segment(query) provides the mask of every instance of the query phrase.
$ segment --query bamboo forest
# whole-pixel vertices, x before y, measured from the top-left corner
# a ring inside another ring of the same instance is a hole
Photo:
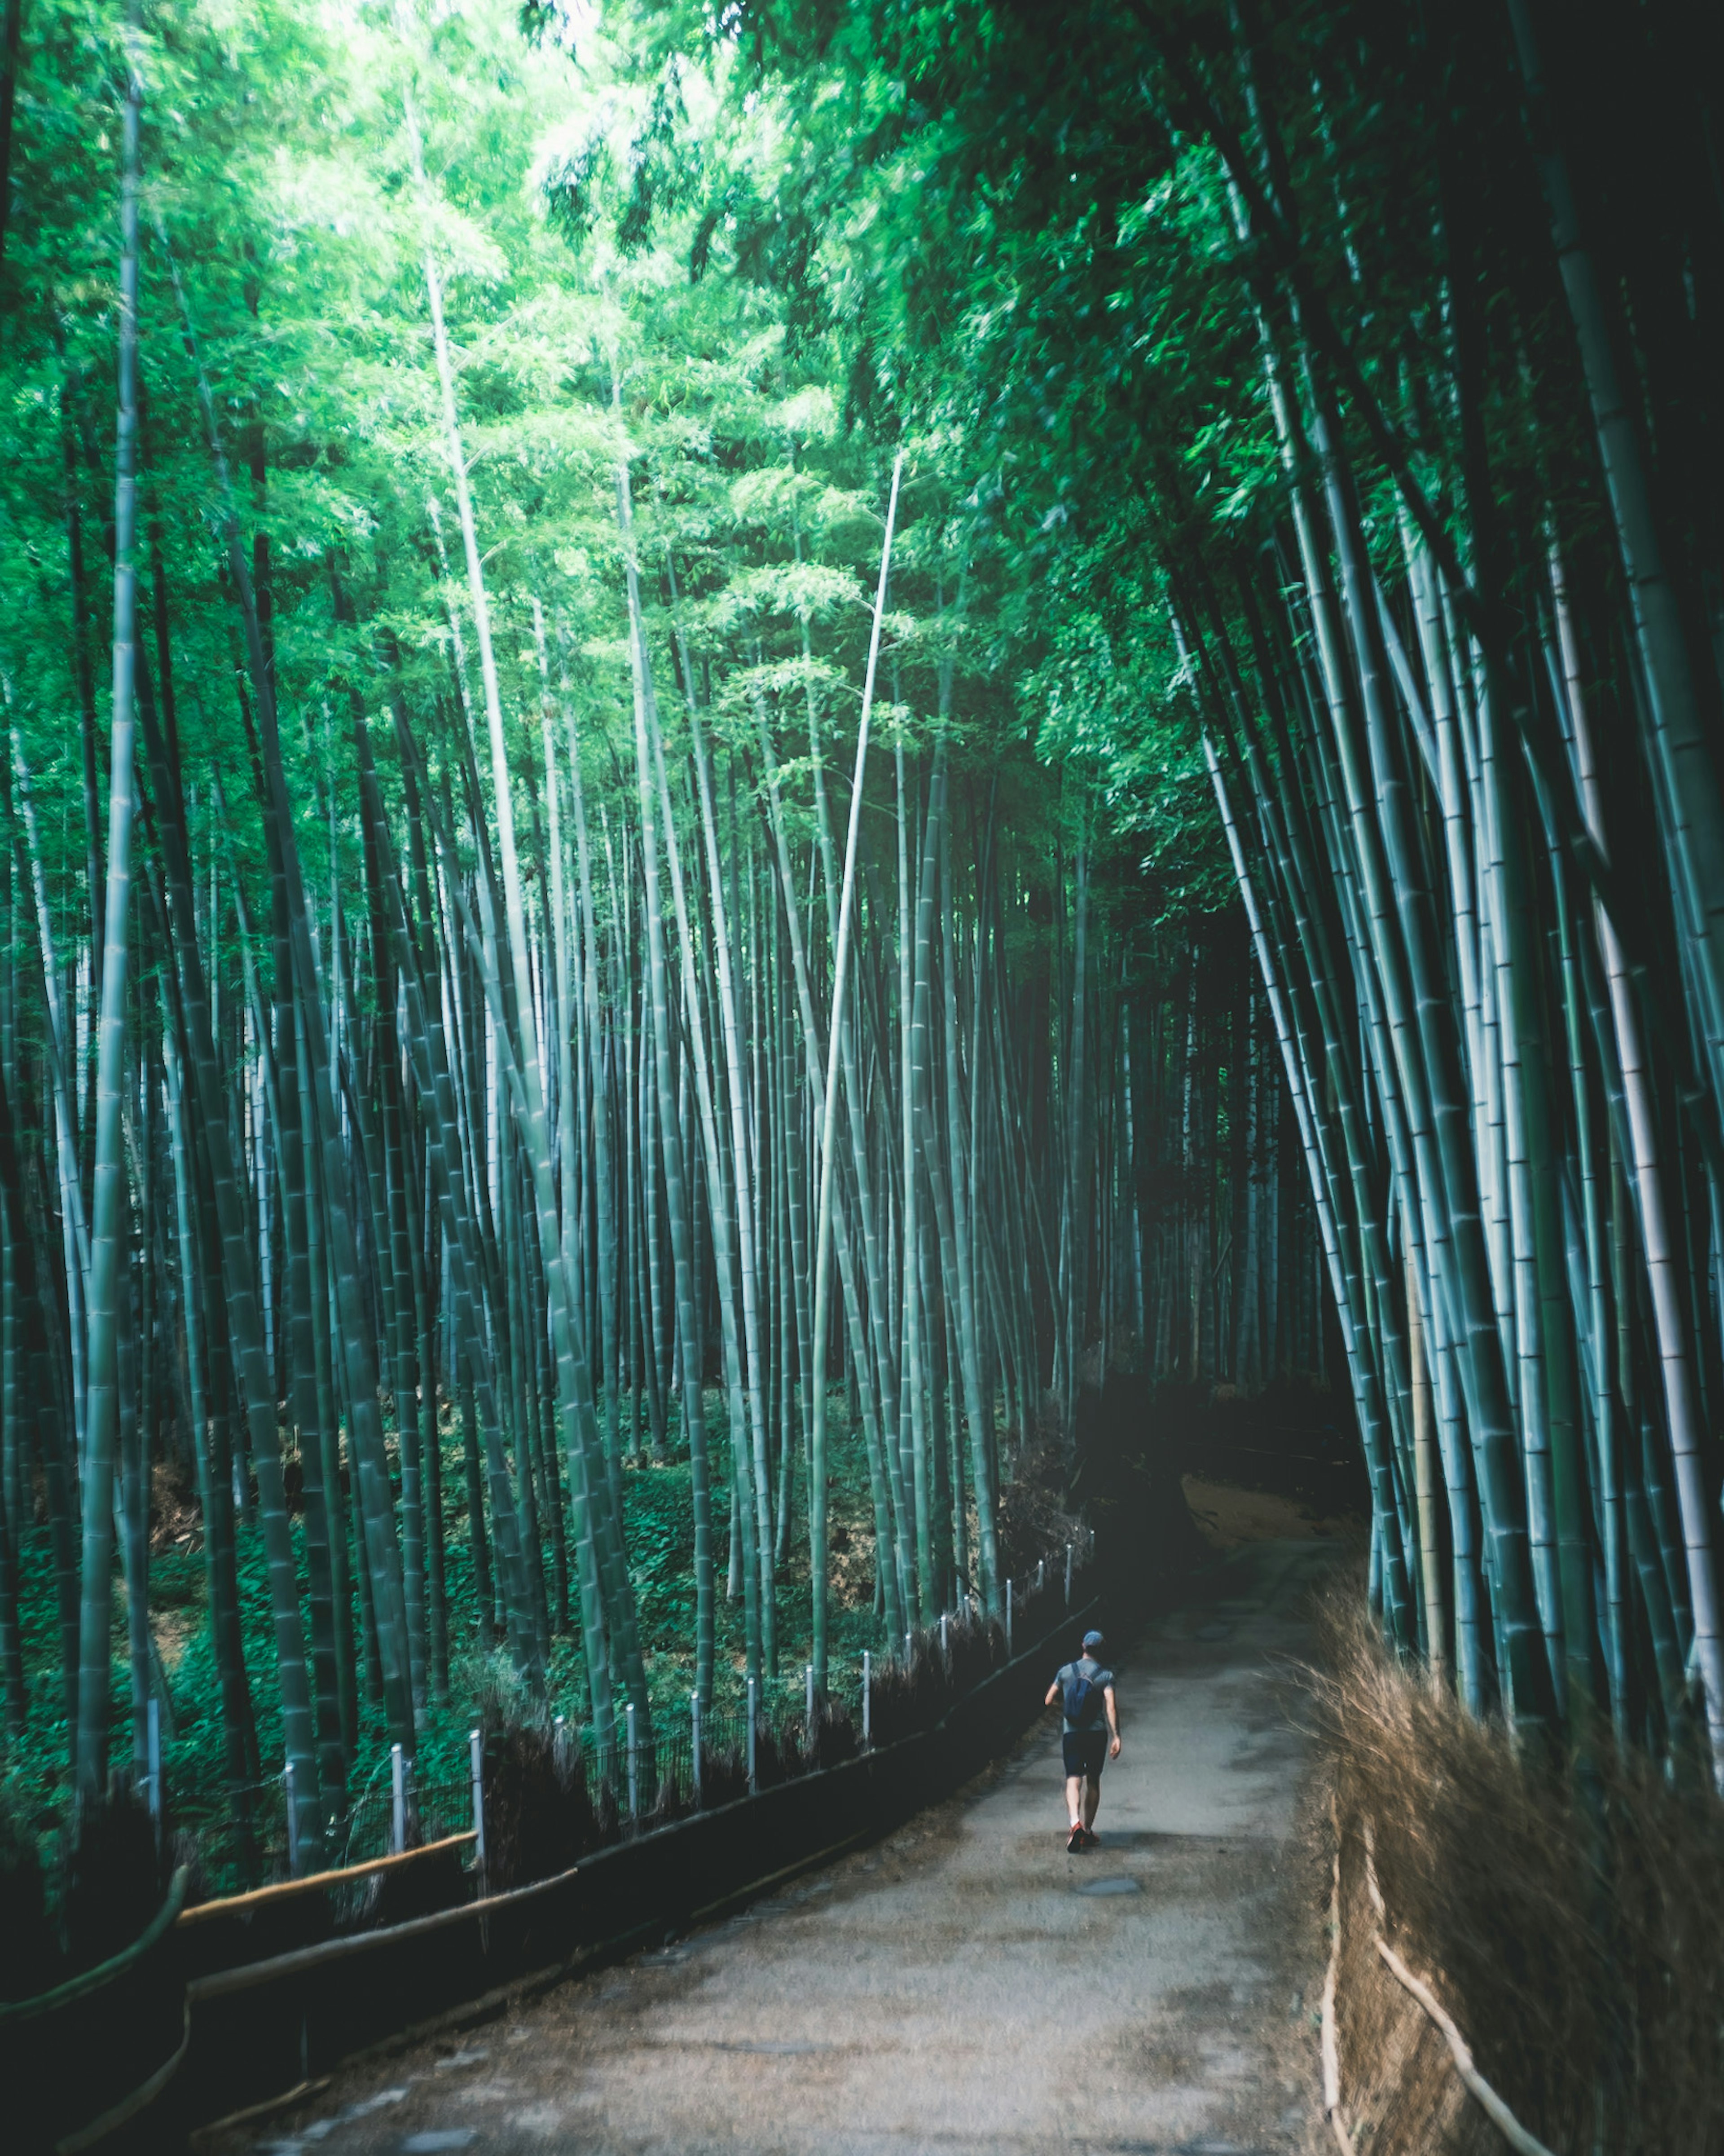
[[[1703,11],[1686,0],[1094,0],[1059,9],[958,0],[3,0],[0,213],[0,1866],[52,1942],[0,1964],[0,1999],[23,1999],[131,1940],[182,1868],[207,1900],[476,1835],[480,1894],[540,1876],[480,1806],[531,1832],[530,1767],[587,1807],[563,1857],[883,1749],[1087,1604],[1171,1609],[1228,1505],[1308,1502],[1361,1613],[1359,1685],[1557,1810],[1619,1888],[1626,1790],[1680,1807],[1691,1884],[1719,1882],[1724,1756],[1724,105]],[[1493,2067],[1562,2145],[1719,2148],[1714,2125],[1624,2140],[1621,2030],[1573,2109]],[[1446,1768],[1407,1736],[1410,1837],[1440,1817]],[[1432,1982],[1489,2065],[1459,1946]],[[1718,2112],[1716,2028],[1683,2040]],[[1362,2040],[1342,2019],[1336,2133]],[[154,1837],[141,1901],[113,1883]]]

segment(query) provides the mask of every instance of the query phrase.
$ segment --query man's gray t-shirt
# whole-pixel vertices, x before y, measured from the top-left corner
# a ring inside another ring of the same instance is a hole
[[[1114,1673],[1086,1653],[1074,1662],[1062,1666],[1057,1673],[1055,1681],[1061,1696],[1062,1706],[1075,1680],[1079,1677],[1086,1678],[1099,1693],[1115,1683]],[[1098,1709],[1095,1717],[1088,1726],[1090,1729],[1106,1728],[1105,1711]],[[1064,1731],[1074,1734],[1076,1727],[1067,1717],[1064,1721]]]

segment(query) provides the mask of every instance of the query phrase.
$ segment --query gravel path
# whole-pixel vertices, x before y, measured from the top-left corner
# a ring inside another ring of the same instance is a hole
[[[566,1985],[477,2030],[347,2071],[304,2110],[218,2138],[222,2156],[360,2156],[566,2150],[603,2156],[723,2150],[736,2156],[849,2156],[926,2149],[963,2156],[1054,2147],[1151,2156],[1268,2156],[1316,2148],[1316,2048],[1310,2011],[1321,1979],[1317,1877],[1292,1836],[1304,1753],[1278,1657],[1302,1651],[1304,1594],[1335,1559],[1333,1545],[1310,1541],[1248,1544],[1209,1573],[1193,1599],[1116,1653],[1126,1748],[1105,1775],[1099,1853],[1066,1856],[1055,1719],[1051,1714],[1008,1759],[891,1838],[665,1950]]]

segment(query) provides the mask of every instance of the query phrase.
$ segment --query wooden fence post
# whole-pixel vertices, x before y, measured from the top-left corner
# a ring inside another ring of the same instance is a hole
[[[147,1700],[146,1732],[148,1799],[149,1813],[154,1824],[158,1856],[164,1839],[164,1809],[162,1775],[160,1702],[153,1695]]]
[[[475,1856],[480,1895],[484,1893],[484,1877],[485,1865],[485,1845],[481,1736],[478,1727],[469,1732],[469,1755],[471,1781],[473,1829],[475,1835]]]

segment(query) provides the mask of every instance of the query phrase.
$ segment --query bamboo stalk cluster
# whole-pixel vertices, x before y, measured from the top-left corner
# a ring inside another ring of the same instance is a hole
[[[1168,562],[1175,634],[1208,727],[1208,761],[1299,1120],[1373,1489],[1371,1588],[1391,1640],[1452,1677],[1475,1711],[1501,1703],[1519,1727],[1586,1736],[1593,1717],[1667,1754],[1701,1743],[1724,1766],[1724,1671],[1716,1589],[1721,1337],[1724,812],[1716,751],[1717,683],[1697,670],[1640,431],[1629,418],[1607,298],[1548,116],[1531,13],[1511,11],[1609,520],[1600,532],[1535,490],[1512,536],[1499,527],[1460,382],[1469,517],[1454,511],[1453,478],[1360,372],[1319,286],[1274,121],[1253,95],[1253,49],[1239,50],[1252,141],[1214,126],[1281,480],[1278,517],[1262,552],[1227,562],[1201,544]],[[1460,298],[1455,334],[1465,366],[1473,306]]]
[[[22,1726],[21,1565],[51,1553],[62,1702],[76,1789],[87,1799],[110,1769],[114,1566],[125,1584],[133,1771],[143,1772],[146,1702],[172,1693],[149,1620],[151,1510],[159,1468],[193,1474],[218,1688],[225,1782],[237,1820],[262,1774],[258,1686],[277,1704],[302,1867],[333,1845],[358,1782],[362,1727],[411,1756],[475,1644],[540,1691],[557,1640],[577,1636],[587,1741],[614,1758],[626,1714],[649,1757],[657,1695],[627,1511],[641,1462],[686,1461],[694,1689],[705,1707],[781,1671],[789,1581],[808,1595],[813,1691],[836,1684],[833,1455],[859,1432],[884,1640],[895,1645],[972,1596],[1002,1616],[998,1494],[1024,1449],[1048,1435],[1070,1444],[1079,1397],[1112,1363],[1152,1351],[1193,1382],[1322,1363],[1314,1215],[1280,1143],[1285,1093],[1266,1058],[1261,1008],[1232,968],[1215,1000],[1186,942],[1132,973],[1131,926],[1080,778],[1064,803],[963,660],[963,571],[939,474],[900,456],[858,514],[872,517],[866,598],[829,609],[796,601],[794,576],[823,566],[800,527],[769,529],[760,571],[793,596],[726,628],[726,573],[666,509],[698,459],[647,454],[631,438],[625,365],[589,418],[605,448],[586,535],[619,634],[585,637],[548,557],[516,546],[500,571],[480,490],[419,122],[405,109],[430,399],[428,501],[412,538],[425,611],[409,632],[385,573],[295,578],[262,515],[269,481],[260,433],[244,501],[200,338],[196,277],[167,223],[140,220],[139,77],[127,107],[112,552],[113,707],[105,753],[85,698],[81,801],[52,800],[38,731],[15,708],[0,1009],[0,1661],[9,1726]],[[139,539],[139,359],[203,460],[215,537],[207,594],[232,665],[188,680],[182,650],[194,605],[156,506]],[[78,649],[95,617],[80,503],[107,480],[93,428],[74,446],[68,517]],[[261,1670],[244,1624],[249,1551],[259,1549],[274,1652]],[[82,810],[82,850],[57,860],[43,814]],[[721,1604],[740,1600],[741,1667],[724,1666]],[[476,1643],[452,1617],[459,1571],[477,1613]]]

